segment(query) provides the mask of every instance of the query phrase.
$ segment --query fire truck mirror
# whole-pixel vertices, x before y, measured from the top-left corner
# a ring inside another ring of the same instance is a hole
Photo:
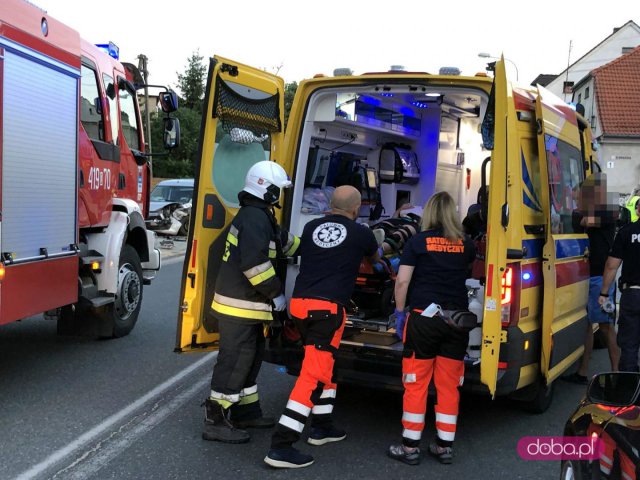
[[[178,98],[176,93],[171,91],[165,91],[160,94],[160,103],[162,111],[166,113],[170,113],[176,111],[178,108]]]
[[[180,143],[180,124],[178,119],[169,117],[163,118],[164,133],[163,137],[164,143],[164,147],[167,149],[172,149],[178,147]]]
[[[118,79],[118,86],[119,90],[127,90],[132,93],[136,93],[136,89],[133,83],[128,80],[121,77],[119,78]]]
[[[96,113],[96,114],[101,115],[102,115],[103,108],[102,107],[102,102],[100,97],[96,97],[94,100],[94,105]]]

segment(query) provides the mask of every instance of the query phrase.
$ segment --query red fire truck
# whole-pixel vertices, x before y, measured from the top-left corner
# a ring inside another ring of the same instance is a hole
[[[78,33],[24,0],[4,0],[0,15],[0,325],[45,312],[58,318],[58,332],[120,337],[128,334],[135,325],[141,306],[143,286],[151,281],[160,267],[160,253],[154,246],[155,234],[145,228],[144,218],[148,210],[150,174],[134,77],[134,66],[122,64],[103,50],[81,39]],[[177,120],[166,118],[165,142],[167,146],[179,138]],[[177,96],[168,91],[160,95],[163,110],[167,113],[177,108]]]

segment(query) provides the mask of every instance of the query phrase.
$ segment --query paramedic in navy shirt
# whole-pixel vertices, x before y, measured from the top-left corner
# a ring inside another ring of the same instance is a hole
[[[311,413],[311,432],[307,442],[312,445],[321,445],[342,440],[346,437],[346,432],[333,426],[331,416],[336,395],[336,385],[333,380],[334,355],[340,343],[346,320],[345,305],[349,302],[363,257],[369,257],[373,263],[379,260],[377,241],[370,229],[355,222],[360,210],[361,195],[354,187],[345,185],[335,189],[331,201],[331,215],[313,220],[305,225],[299,249],[301,264],[288,311],[301,332],[305,351],[300,373],[272,439],[271,448],[264,460],[268,465],[278,468],[296,468],[305,467],[313,463],[313,456],[298,451],[292,446],[300,437],[308,417]]]
[[[447,192],[439,192],[432,197],[425,206],[422,218],[422,231],[411,238],[404,248],[395,287],[396,313],[396,329],[401,337],[406,322],[402,368],[404,389],[402,422],[403,426],[402,444],[390,446],[388,452],[390,457],[411,465],[417,465],[420,461],[419,444],[425,424],[426,404],[429,384],[433,375],[437,396],[435,408],[437,436],[429,446],[429,452],[442,463],[452,463],[452,447],[456,430],[459,399],[459,389],[464,377],[464,359],[469,338],[468,331],[451,326],[440,316],[427,317],[420,314],[433,302],[446,310],[468,310],[468,297],[465,283],[471,264],[475,257],[473,242],[464,236],[463,229],[457,215],[455,202]],[[406,304],[410,310],[408,320],[404,309]]]

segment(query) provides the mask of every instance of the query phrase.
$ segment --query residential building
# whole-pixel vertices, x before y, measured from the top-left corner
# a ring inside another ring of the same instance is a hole
[[[612,34],[607,37],[579,59],[573,63],[553,80],[548,83],[546,88],[567,102],[571,101],[574,85],[584,77],[591,71],[599,67],[612,61],[622,55],[628,53],[636,47],[640,45],[640,27],[635,22],[630,20],[620,27],[614,29]]]
[[[585,116],[591,125],[593,137],[599,144],[598,160],[602,169],[607,175],[609,192],[617,192],[622,196],[630,193],[640,185],[640,46],[630,52],[592,71],[574,85],[572,102],[583,104],[585,111]]]

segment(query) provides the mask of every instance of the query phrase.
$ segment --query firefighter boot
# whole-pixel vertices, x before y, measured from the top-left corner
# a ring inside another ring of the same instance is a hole
[[[235,444],[246,443],[251,439],[247,431],[235,428],[228,418],[229,412],[222,405],[211,399],[206,399],[204,404],[205,408],[205,421],[202,438],[206,440]]]
[[[244,429],[251,428],[272,428],[275,424],[275,419],[272,417],[264,417],[261,410],[259,401],[246,404],[235,404],[230,407],[231,419],[234,425],[238,428]]]

